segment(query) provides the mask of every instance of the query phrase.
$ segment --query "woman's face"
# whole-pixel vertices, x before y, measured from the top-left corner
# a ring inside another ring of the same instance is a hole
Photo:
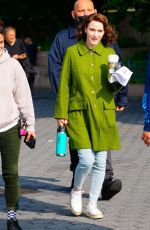
[[[86,46],[91,49],[95,47],[101,40],[103,38],[104,32],[104,27],[102,23],[100,22],[95,21],[91,21],[88,26],[85,30],[85,31],[87,35],[86,42]]]

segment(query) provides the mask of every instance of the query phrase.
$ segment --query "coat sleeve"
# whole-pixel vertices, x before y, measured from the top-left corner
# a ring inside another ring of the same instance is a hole
[[[121,65],[122,67],[123,65],[123,64],[121,52],[117,42],[116,42],[109,47],[112,47],[115,51],[116,53],[119,57],[119,62]]]
[[[118,91],[115,98],[115,102],[117,106],[122,106],[120,107],[124,106],[123,107],[127,106],[128,100],[128,96],[127,98],[128,92],[128,86],[127,84],[124,88],[123,86],[119,92]]]
[[[54,116],[56,119],[63,118],[67,120],[68,120],[68,115],[69,97],[70,86],[71,72],[71,54],[70,49],[67,49],[67,50],[64,57],[62,67],[60,78],[59,86],[58,91],[57,97],[56,99],[55,112]]]
[[[150,132],[150,50],[149,53],[148,61],[147,70],[147,75],[145,83],[144,96],[143,94],[142,106],[144,113],[144,131],[146,131]]]
[[[63,48],[61,44],[61,37],[59,33],[55,36],[55,38],[54,39],[48,55],[48,70],[50,82],[52,90],[55,94],[57,93],[58,89],[60,74],[62,66],[62,61],[64,54]]]

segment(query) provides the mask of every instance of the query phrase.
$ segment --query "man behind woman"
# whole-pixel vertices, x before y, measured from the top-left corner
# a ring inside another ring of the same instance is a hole
[[[116,109],[113,97],[113,90],[108,81],[108,54],[115,54],[114,49],[107,47],[111,44],[116,41],[117,36],[113,28],[109,23],[107,17],[101,14],[96,14],[96,13],[89,16],[83,24],[78,28],[78,36],[79,42],[67,49],[63,62],[60,81],[59,89],[56,102],[55,117],[59,126],[65,125],[70,139],[70,148],[77,150],[79,158],[79,163],[75,171],[75,175],[74,186],[71,192],[70,200],[71,210],[76,217],[82,213],[82,189],[85,180],[90,171],[92,171],[90,184],[89,201],[86,211],[86,215],[95,219],[104,217],[102,213],[97,207],[97,201],[102,189],[102,185],[104,180],[106,164],[107,150],[113,150],[120,149],[120,141],[116,121],[115,111]]]

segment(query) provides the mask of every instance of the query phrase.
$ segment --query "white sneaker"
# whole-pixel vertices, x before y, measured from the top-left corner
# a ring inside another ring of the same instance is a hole
[[[102,213],[97,207],[97,203],[95,202],[91,202],[93,201],[89,202],[88,207],[87,205],[87,209],[85,213],[89,218],[95,219],[99,219],[103,218],[103,214]]]
[[[74,215],[79,216],[82,212],[82,197],[83,191],[74,191],[73,188],[70,194],[70,202],[71,210]]]

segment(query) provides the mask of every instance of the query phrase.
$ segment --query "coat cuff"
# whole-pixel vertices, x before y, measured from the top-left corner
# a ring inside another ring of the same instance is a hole
[[[34,125],[29,125],[31,126],[27,126],[26,130],[27,128],[27,131],[34,131],[35,133],[35,129]]]

